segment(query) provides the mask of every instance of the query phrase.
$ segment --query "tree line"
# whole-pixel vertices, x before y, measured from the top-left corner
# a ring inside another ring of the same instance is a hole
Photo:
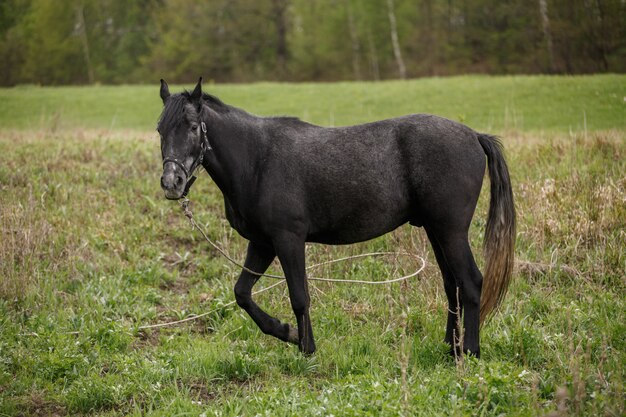
[[[244,82],[260,80],[316,81],[347,80],[372,80],[472,73],[506,74],[529,73],[566,73],[625,72],[626,65],[626,0],[210,0],[3,0],[0,4],[0,85],[32,83],[41,85],[151,82],[162,77],[175,82],[191,82],[201,75],[218,82]]]

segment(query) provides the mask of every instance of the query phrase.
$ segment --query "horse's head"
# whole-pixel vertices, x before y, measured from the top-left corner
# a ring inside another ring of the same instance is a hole
[[[167,83],[161,79],[160,95],[163,101],[164,107],[157,128],[160,135],[163,164],[163,174],[161,178],[161,185],[167,199],[179,199],[185,196],[194,180],[193,172],[202,162],[205,153],[209,148],[206,132],[206,126],[202,120],[203,96],[201,86],[201,77],[192,93],[187,92],[171,95]]]

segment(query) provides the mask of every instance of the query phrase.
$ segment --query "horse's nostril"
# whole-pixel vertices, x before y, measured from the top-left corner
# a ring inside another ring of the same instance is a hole
[[[177,179],[177,186],[178,186],[182,185],[183,181],[183,178],[180,176],[178,176]]]
[[[164,177],[162,176],[160,180],[160,183],[162,188],[166,188],[164,182]]]

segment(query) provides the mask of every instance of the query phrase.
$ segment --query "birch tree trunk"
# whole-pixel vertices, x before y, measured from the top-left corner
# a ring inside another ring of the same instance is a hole
[[[286,73],[287,65],[287,61],[289,57],[289,52],[287,42],[287,16],[288,0],[272,0],[272,7],[273,19],[276,30],[276,42],[275,47],[277,59],[277,68],[281,79]]]
[[[348,27],[350,35],[352,50],[352,63],[354,78],[356,80],[361,80],[360,55],[360,45],[357,31],[354,20],[353,12],[349,0],[346,3],[348,22]]]
[[[398,67],[399,74],[401,79],[406,79],[406,69],[400,48],[397,30],[397,24],[393,0],[387,0],[388,11],[388,15],[390,23],[392,45],[394,54]]]
[[[93,84],[95,80],[94,73],[90,57],[90,51],[85,21],[84,16],[84,6],[82,1],[78,1],[75,6],[76,14],[76,22],[78,31],[82,46],[85,62],[87,69],[88,80],[89,84]]]
[[[546,45],[549,59],[550,71],[554,73],[556,71],[554,55],[553,44],[550,26],[550,22],[548,14],[548,7],[547,0],[539,0],[539,9],[542,22],[542,27],[544,35],[546,41]]]
[[[369,49],[370,69],[373,79],[378,81],[380,78],[379,62],[377,50],[370,27],[368,25],[367,34]]]
[[[426,23],[425,28],[425,32],[423,32],[423,41],[426,52],[425,60],[426,64],[426,69],[429,76],[433,76],[435,72],[434,67],[437,60],[436,54],[437,48],[435,44],[435,39],[433,21],[433,13],[432,0],[423,0],[422,5],[422,9],[424,12]]]

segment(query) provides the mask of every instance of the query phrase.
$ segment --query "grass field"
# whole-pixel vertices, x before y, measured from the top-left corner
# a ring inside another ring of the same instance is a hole
[[[624,75],[559,77],[555,76],[503,77],[471,76],[426,79],[414,81],[388,81],[377,83],[340,83],[288,84],[262,83],[250,85],[205,85],[205,90],[216,95],[226,102],[260,115],[292,115],[320,125],[347,125],[413,113],[431,113],[461,121],[477,129],[488,131],[561,132],[591,130],[626,129],[625,104],[626,84]],[[153,85],[116,87],[109,86],[40,88],[31,86],[9,89],[0,89],[0,126],[22,129],[36,128],[50,130],[85,128],[154,130],[161,105],[158,95],[158,79]]]
[[[482,330],[482,360],[469,358],[457,363],[447,356],[443,340],[446,306],[441,278],[423,230],[407,226],[374,241],[346,247],[309,246],[307,252],[308,264],[373,250],[409,250],[427,258],[426,271],[410,282],[380,288],[311,282],[312,318],[319,352],[306,358],[293,347],[262,334],[243,311],[229,306],[238,270],[210,249],[189,226],[176,203],[164,200],[159,184],[161,165],[155,124],[160,108],[157,86],[0,89],[0,416],[29,415],[355,416],[436,415],[625,415],[626,335],[626,75],[586,77],[466,77],[378,83],[217,85],[209,89],[226,101],[258,114],[291,114],[325,125],[342,125],[416,112],[434,112],[504,137],[518,211],[517,265],[513,284],[501,310]],[[191,198],[196,219],[236,258],[242,259],[246,242],[228,227],[218,190],[205,173],[195,183]],[[316,275],[379,280],[416,269],[416,261],[400,258],[364,260],[322,268]],[[284,286],[257,296],[259,303],[283,320],[293,321]],[[485,186],[471,231],[472,245],[479,263],[489,192]],[[141,325],[175,320],[206,312],[211,313],[189,324],[158,330],[138,330]],[[263,279],[259,288],[274,283]]]

